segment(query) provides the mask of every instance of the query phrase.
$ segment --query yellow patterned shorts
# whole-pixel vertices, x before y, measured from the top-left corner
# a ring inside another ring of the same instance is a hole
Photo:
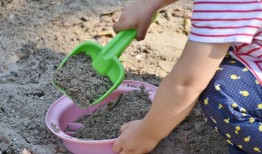
[[[256,79],[253,75],[243,64],[232,58],[228,55],[222,62],[217,71],[215,75],[205,90],[201,95],[199,100],[202,109],[204,113],[208,119],[219,133],[224,137],[225,137],[227,142],[238,150],[244,153],[262,153],[262,88]]]

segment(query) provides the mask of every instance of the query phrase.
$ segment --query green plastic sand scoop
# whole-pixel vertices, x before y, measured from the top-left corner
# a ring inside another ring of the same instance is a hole
[[[69,53],[67,57],[63,60],[59,66],[60,67],[58,68],[63,67],[64,63],[68,60],[68,58],[72,56],[80,53],[84,53],[87,55],[91,56],[92,60],[92,66],[100,75],[104,76],[108,76],[111,81],[113,85],[107,92],[98,99],[91,104],[92,105],[98,104],[100,102],[104,99],[114,90],[119,86],[124,79],[125,72],[122,64],[118,59],[126,48],[129,46],[136,36],[137,33],[136,30],[129,29],[131,30],[125,30],[120,32],[104,46],[101,46],[101,45],[94,42],[88,41],[84,42],[79,45]],[[53,82],[54,86],[60,90],[63,93],[68,96],[64,90],[59,87]]]

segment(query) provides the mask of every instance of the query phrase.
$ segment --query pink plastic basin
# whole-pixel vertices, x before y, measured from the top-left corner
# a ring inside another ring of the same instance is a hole
[[[51,132],[54,133],[57,137],[61,138],[64,144],[69,151],[75,154],[115,154],[112,150],[112,146],[115,140],[116,139],[100,140],[83,140],[75,138],[71,136],[69,136],[75,132],[67,132],[64,130],[68,127],[73,130],[76,130],[84,126],[78,123],[73,123],[77,120],[83,116],[94,112],[96,108],[109,102],[115,99],[121,94],[128,92],[131,90],[139,89],[140,86],[144,86],[146,90],[148,90],[150,99],[153,100],[154,97],[157,90],[157,87],[147,83],[136,81],[128,80],[124,80],[121,85],[104,100],[100,103],[94,106],[90,107],[86,109],[82,109],[77,106],[67,97],[63,96],[54,102],[49,109],[46,114],[46,123]]]

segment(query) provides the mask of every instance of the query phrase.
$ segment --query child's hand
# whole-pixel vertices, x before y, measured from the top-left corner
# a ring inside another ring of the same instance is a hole
[[[137,31],[137,35],[136,39],[139,41],[144,39],[148,29],[149,28],[152,21],[152,17],[155,12],[157,11],[157,7],[155,5],[154,7],[153,1],[147,0],[139,0],[133,3],[129,6],[125,8],[118,21],[113,25],[113,28],[116,33],[122,30],[131,29],[136,29]]]
[[[151,151],[152,151],[159,141],[154,140],[153,137],[154,136],[148,136],[146,132],[144,132],[143,125],[143,121],[141,120],[135,120],[137,121],[132,121],[123,125],[120,130],[121,131],[121,135],[117,138],[113,145],[113,151],[120,154],[140,154],[147,153]]]

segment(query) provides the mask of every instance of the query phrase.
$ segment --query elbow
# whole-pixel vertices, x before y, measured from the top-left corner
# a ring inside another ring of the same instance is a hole
[[[207,85],[205,84],[202,83],[204,82],[194,79],[185,79],[181,84],[184,88],[190,90],[190,91],[194,91],[200,93],[202,93],[205,89]]]
[[[191,93],[200,94],[204,91],[207,86],[208,82],[205,81],[200,79],[194,78],[194,77],[189,75],[189,76],[184,77],[180,76],[172,76],[172,74],[170,74],[167,77],[167,78],[171,78],[173,85],[174,85],[181,88],[182,90],[183,88],[186,93]]]

